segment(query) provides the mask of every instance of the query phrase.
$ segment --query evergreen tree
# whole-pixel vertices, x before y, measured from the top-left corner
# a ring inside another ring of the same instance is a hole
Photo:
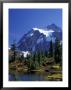
[[[14,61],[16,60],[17,50],[16,52],[17,49],[15,41],[11,46],[11,49],[12,55],[11,57],[13,62]]]
[[[45,51],[45,56],[48,57],[48,53],[49,52]]]
[[[33,62],[35,70],[37,66],[37,59],[38,61],[37,52],[35,52],[33,56]]]
[[[60,64],[62,65],[62,44],[60,44],[59,49],[59,57],[60,55],[59,60]]]
[[[22,54],[20,58],[20,61],[23,61],[24,59],[24,55]]]
[[[39,61],[39,66],[43,65],[42,64],[43,59],[43,55],[42,52],[40,52],[38,57]]]
[[[30,55],[29,59],[28,63],[29,61],[29,68],[28,66],[29,70],[34,70],[36,68],[35,65],[35,54],[31,54],[33,55]]]
[[[27,54],[26,60],[28,68],[30,68],[30,58],[31,56]]]
[[[40,53],[38,51],[38,56],[37,54],[38,60],[37,59],[39,65],[40,67]]]
[[[55,61],[56,63],[60,63],[62,58],[61,59],[62,55],[62,45],[61,47],[60,42],[56,37],[55,44],[55,51],[54,55]]]
[[[51,39],[50,43],[49,52],[49,57],[53,57],[53,44]]]

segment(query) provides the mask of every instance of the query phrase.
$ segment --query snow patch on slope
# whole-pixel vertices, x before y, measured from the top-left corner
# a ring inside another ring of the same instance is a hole
[[[37,41],[37,44],[41,42],[42,40],[43,42],[43,38],[39,38]]]
[[[33,33],[31,33],[30,36],[33,36]]]
[[[30,55],[30,52],[28,51],[22,51],[22,52],[25,58],[26,57],[28,56],[26,55]]]
[[[12,48],[7,48],[10,50]]]
[[[36,28],[33,28],[34,31],[38,30],[39,32],[44,34],[44,36],[45,34],[47,38],[49,36],[55,31],[51,30],[48,30]]]

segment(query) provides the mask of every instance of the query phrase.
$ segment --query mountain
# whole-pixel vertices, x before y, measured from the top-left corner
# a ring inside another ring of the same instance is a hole
[[[62,31],[60,27],[59,27],[54,24],[50,24],[52,25],[48,25],[47,28],[48,29],[52,29],[57,32],[61,32]]]
[[[50,41],[52,38],[52,42],[55,43],[56,36],[61,42],[62,40],[62,32],[61,28],[55,25],[56,24],[50,24],[52,25],[48,25],[47,28],[33,28],[21,38],[17,44],[18,49],[21,51],[28,51],[32,52],[39,51],[43,51],[47,50],[48,52]]]

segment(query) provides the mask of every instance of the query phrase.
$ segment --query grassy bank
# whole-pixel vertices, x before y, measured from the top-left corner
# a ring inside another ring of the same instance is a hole
[[[31,69],[26,66],[26,64],[25,66],[23,62],[11,62],[13,63],[9,63],[9,72],[15,74],[13,75],[21,74],[25,75],[23,74],[30,72],[28,73],[35,72],[37,74],[42,74],[40,75],[44,74],[45,77],[44,78],[45,82],[46,80],[51,81],[61,81],[62,79],[62,68],[60,64],[55,64],[49,65],[49,64],[46,66],[44,66],[40,65],[42,66],[35,68],[37,69]],[[47,72],[47,76],[46,74]]]

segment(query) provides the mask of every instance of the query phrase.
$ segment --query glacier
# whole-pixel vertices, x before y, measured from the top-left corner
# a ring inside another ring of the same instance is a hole
[[[33,28],[34,31],[37,30],[41,33],[42,33],[47,37],[49,37],[54,31],[50,29],[50,30],[41,29],[37,28]]]

